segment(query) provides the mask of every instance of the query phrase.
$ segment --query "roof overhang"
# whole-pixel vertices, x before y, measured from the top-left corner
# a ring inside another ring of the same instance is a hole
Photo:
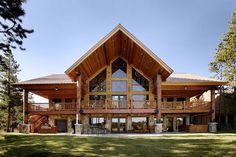
[[[164,80],[174,71],[170,67],[157,56],[134,36],[121,25],[120,24],[116,27],[102,39],[86,53],[69,68],[65,72],[72,80],[76,79],[78,73],[82,73],[86,77],[88,78],[94,74],[100,69],[107,65],[109,65],[112,60],[120,56],[126,59],[128,63],[134,66],[141,71],[151,78],[154,79],[158,73],[162,75],[162,79]]]

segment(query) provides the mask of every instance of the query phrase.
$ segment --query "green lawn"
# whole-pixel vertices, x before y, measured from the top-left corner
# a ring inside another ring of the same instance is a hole
[[[87,137],[65,136],[36,135],[22,135],[0,134],[0,156],[30,156],[34,157],[41,156],[39,157],[48,156],[140,156],[144,157],[161,156],[178,156],[195,157],[203,156],[201,157],[210,156],[236,156],[236,133],[222,133],[220,134],[189,134],[167,135],[151,137],[118,137]]]

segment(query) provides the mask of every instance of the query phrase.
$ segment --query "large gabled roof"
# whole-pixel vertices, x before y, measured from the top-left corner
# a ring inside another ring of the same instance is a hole
[[[155,77],[159,72],[162,76],[164,80],[174,71],[154,53],[141,42],[133,35],[120,24],[116,27],[80,58],[70,67],[64,72],[74,80],[78,72],[83,73],[85,77],[89,77],[95,73],[100,69],[111,62],[115,58],[120,56],[126,59],[129,63],[134,65],[140,70],[151,78],[155,78]]]

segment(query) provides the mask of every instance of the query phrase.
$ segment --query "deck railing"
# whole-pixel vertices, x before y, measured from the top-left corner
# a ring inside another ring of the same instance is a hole
[[[49,109],[49,103],[29,103],[29,111],[48,111]]]
[[[161,109],[170,110],[187,110],[202,109],[210,109],[211,105],[211,102],[188,102],[182,101],[184,102],[162,102]]]
[[[72,111],[76,110],[76,103],[52,103],[54,104],[46,103],[29,103],[29,111]]]
[[[156,101],[143,100],[137,101],[131,100],[133,101],[125,100],[92,100],[88,101],[82,101],[81,107],[84,109],[155,109],[156,105]],[[164,110],[185,110],[210,109],[211,105],[211,102],[188,102],[182,101],[184,102],[162,102],[161,105],[161,109]],[[29,111],[76,111],[76,103],[55,103],[51,104],[47,103],[29,103]]]

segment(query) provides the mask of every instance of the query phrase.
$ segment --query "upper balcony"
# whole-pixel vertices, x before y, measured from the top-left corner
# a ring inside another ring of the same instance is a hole
[[[136,113],[155,113],[156,101],[148,101],[150,100],[143,101],[139,101],[117,100],[91,100],[89,101],[82,101],[81,108],[82,106],[82,111],[84,114],[89,113],[87,114],[95,113],[93,114],[106,113],[125,113],[129,114]],[[161,113],[203,113],[210,112],[211,110],[211,102],[187,102],[183,101],[185,102],[162,102],[161,107]],[[30,103],[28,106],[28,111],[33,114],[76,114],[76,103],[57,103],[53,104],[47,103]]]

